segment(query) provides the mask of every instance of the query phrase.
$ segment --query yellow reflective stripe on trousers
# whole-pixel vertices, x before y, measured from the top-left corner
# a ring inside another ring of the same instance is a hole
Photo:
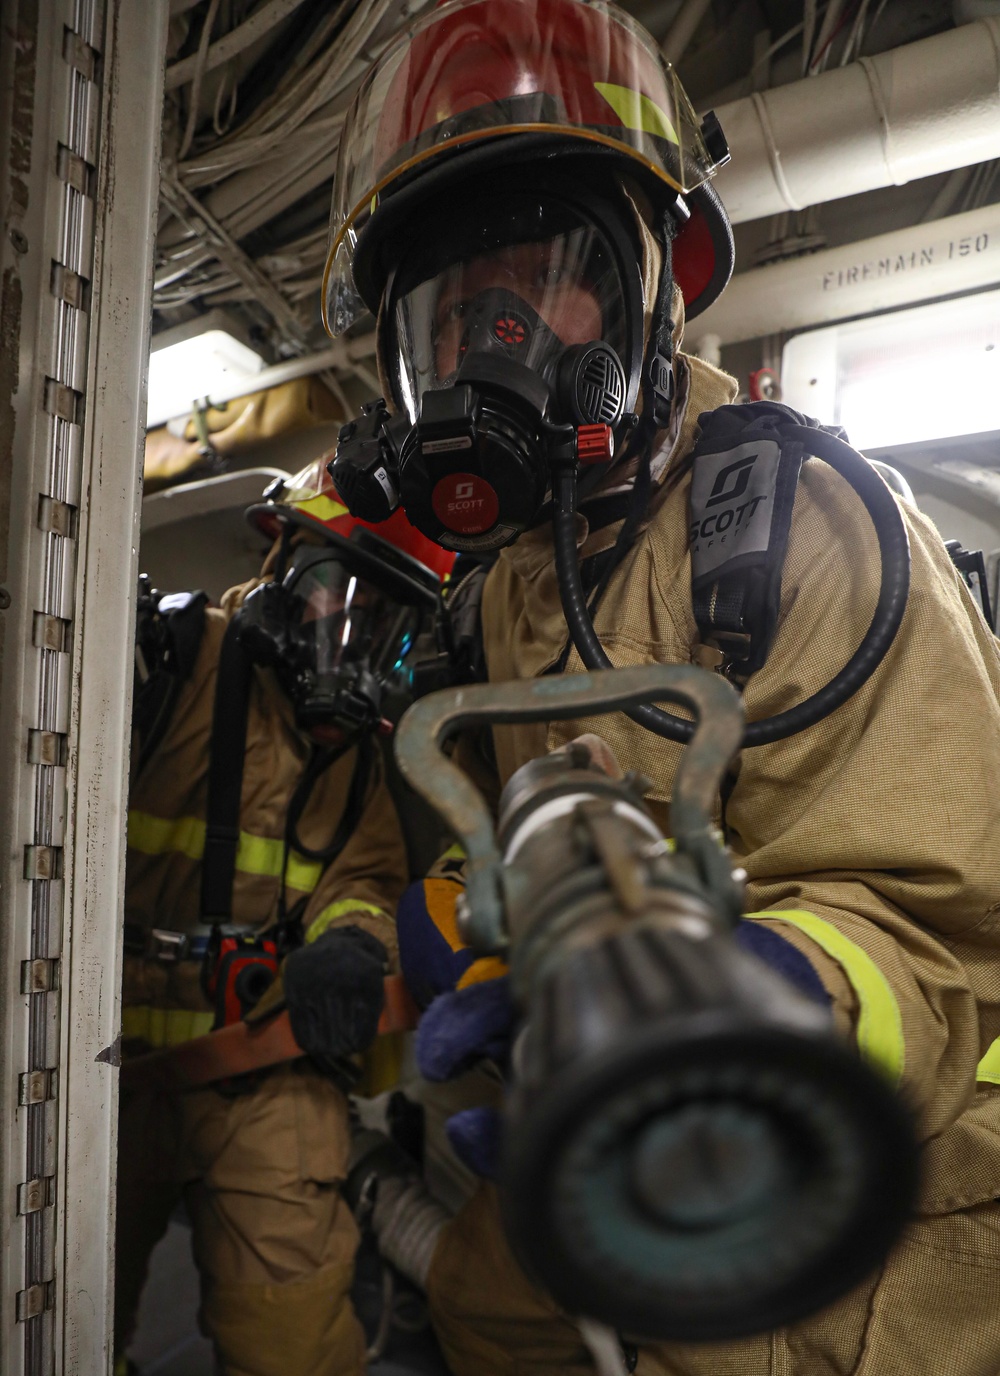
[[[889,982],[869,955],[832,924],[808,912],[795,910],[777,910],[747,915],[753,918],[785,921],[799,929],[841,966],[853,989],[859,1004],[857,1039],[860,1052],[869,1063],[882,1071],[894,1085],[901,1079],[905,1065],[905,1046],[900,1008]]]
[[[327,905],[310,923],[305,932],[304,938],[307,943],[313,942],[341,918],[355,912],[362,912],[381,917],[387,916],[380,907],[364,900],[348,898]]]
[[[195,861],[200,860],[204,852],[206,827],[204,821],[193,817],[170,819],[157,817],[151,814],[130,810],[128,817],[128,846],[145,855],[179,853]],[[236,868],[238,872],[277,879],[281,876],[285,845],[281,839],[256,836],[241,830],[237,847]],[[320,862],[310,861],[293,851],[289,856],[286,878],[287,885],[300,892],[311,893],[316,887],[324,869]]]
[[[1000,1085],[1000,1038],[998,1038],[990,1046],[978,1065],[976,1077],[977,1081]]]
[[[210,1012],[175,1009],[162,1009],[142,1005],[125,1007],[122,1011],[122,1040],[142,1040],[155,1049],[174,1046],[210,1032],[214,1021],[214,1015]]]

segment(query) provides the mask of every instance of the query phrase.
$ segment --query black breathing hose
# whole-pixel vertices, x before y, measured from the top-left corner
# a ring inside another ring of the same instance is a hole
[[[909,592],[910,571],[909,542],[902,515],[890,489],[864,457],[839,438],[817,428],[792,425],[782,428],[782,439],[800,441],[806,452],[826,462],[849,483],[861,499],[873,523],[880,550],[881,578],[878,599],[870,624],[857,650],[830,682],[802,702],[771,717],[747,724],[742,748],[776,742],[811,727],[835,711],[865,684],[886,656],[902,621]],[[603,648],[589,614],[579,569],[575,531],[576,471],[568,465],[557,467],[553,477],[553,526],[555,559],[560,595],[572,640],[587,670],[614,667]],[[628,711],[630,717],[657,735],[679,743],[688,743],[694,731],[694,723],[652,706],[644,705]]]

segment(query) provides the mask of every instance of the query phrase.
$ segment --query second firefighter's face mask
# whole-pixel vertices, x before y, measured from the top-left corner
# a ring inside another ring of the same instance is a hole
[[[384,590],[354,570],[339,550],[302,544],[295,551],[282,581],[260,586],[248,597],[240,614],[243,620],[242,643],[257,662],[270,665],[293,705],[298,725],[306,730],[332,726],[350,732],[372,728],[378,723],[384,691],[393,674],[401,669],[419,628],[421,609],[394,601]]]

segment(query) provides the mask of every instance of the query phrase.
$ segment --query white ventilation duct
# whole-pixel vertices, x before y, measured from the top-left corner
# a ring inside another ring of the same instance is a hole
[[[708,340],[709,348],[896,308],[1000,283],[1000,203],[816,253],[738,273],[720,299],[688,326],[687,346],[701,352],[701,340]]]
[[[753,95],[717,108],[717,113],[731,145],[732,161],[719,175],[716,185],[734,223],[749,221],[928,176],[1000,157],[1000,18],[986,18],[817,76]]]

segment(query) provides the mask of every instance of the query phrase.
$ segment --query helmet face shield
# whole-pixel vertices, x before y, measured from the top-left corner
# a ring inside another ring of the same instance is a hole
[[[404,666],[419,631],[424,613],[419,602],[400,602],[336,548],[300,544],[292,552],[290,564],[280,583],[263,584],[250,593],[241,610],[241,643],[254,661],[271,666],[295,710],[296,722],[304,730],[335,727],[349,735],[378,726],[385,689]]]
[[[482,222],[464,227],[464,256],[454,257],[459,247],[429,255],[421,248],[402,264],[387,305],[391,317],[387,337],[394,355],[387,360],[399,403],[414,422],[425,393],[453,383],[464,359],[471,353],[489,353],[517,361],[548,380],[566,347],[601,340],[625,360],[631,351],[626,289],[614,257],[597,226],[579,223],[566,229],[546,222],[566,217],[549,215],[537,201],[526,197],[521,207],[506,206],[502,224],[484,209]],[[412,264],[413,258],[423,265],[424,279]]]
[[[352,271],[358,236],[378,215],[381,202],[431,163],[510,135],[549,135],[616,152],[664,186],[682,194],[704,183],[718,167],[707,149],[696,116],[676,76],[645,31],[624,12],[600,0],[455,0],[434,10],[390,46],[364,80],[345,122],[335,177],[329,252],[323,287],[324,324],[333,335],[341,332],[378,302],[367,300]]]
[[[419,615],[417,608],[397,605],[380,588],[348,569],[334,551],[322,551],[324,557],[299,572],[294,565],[286,578],[289,641],[295,673],[312,675],[318,684],[332,685],[344,669],[367,672],[381,682],[400,667],[411,645]]]

